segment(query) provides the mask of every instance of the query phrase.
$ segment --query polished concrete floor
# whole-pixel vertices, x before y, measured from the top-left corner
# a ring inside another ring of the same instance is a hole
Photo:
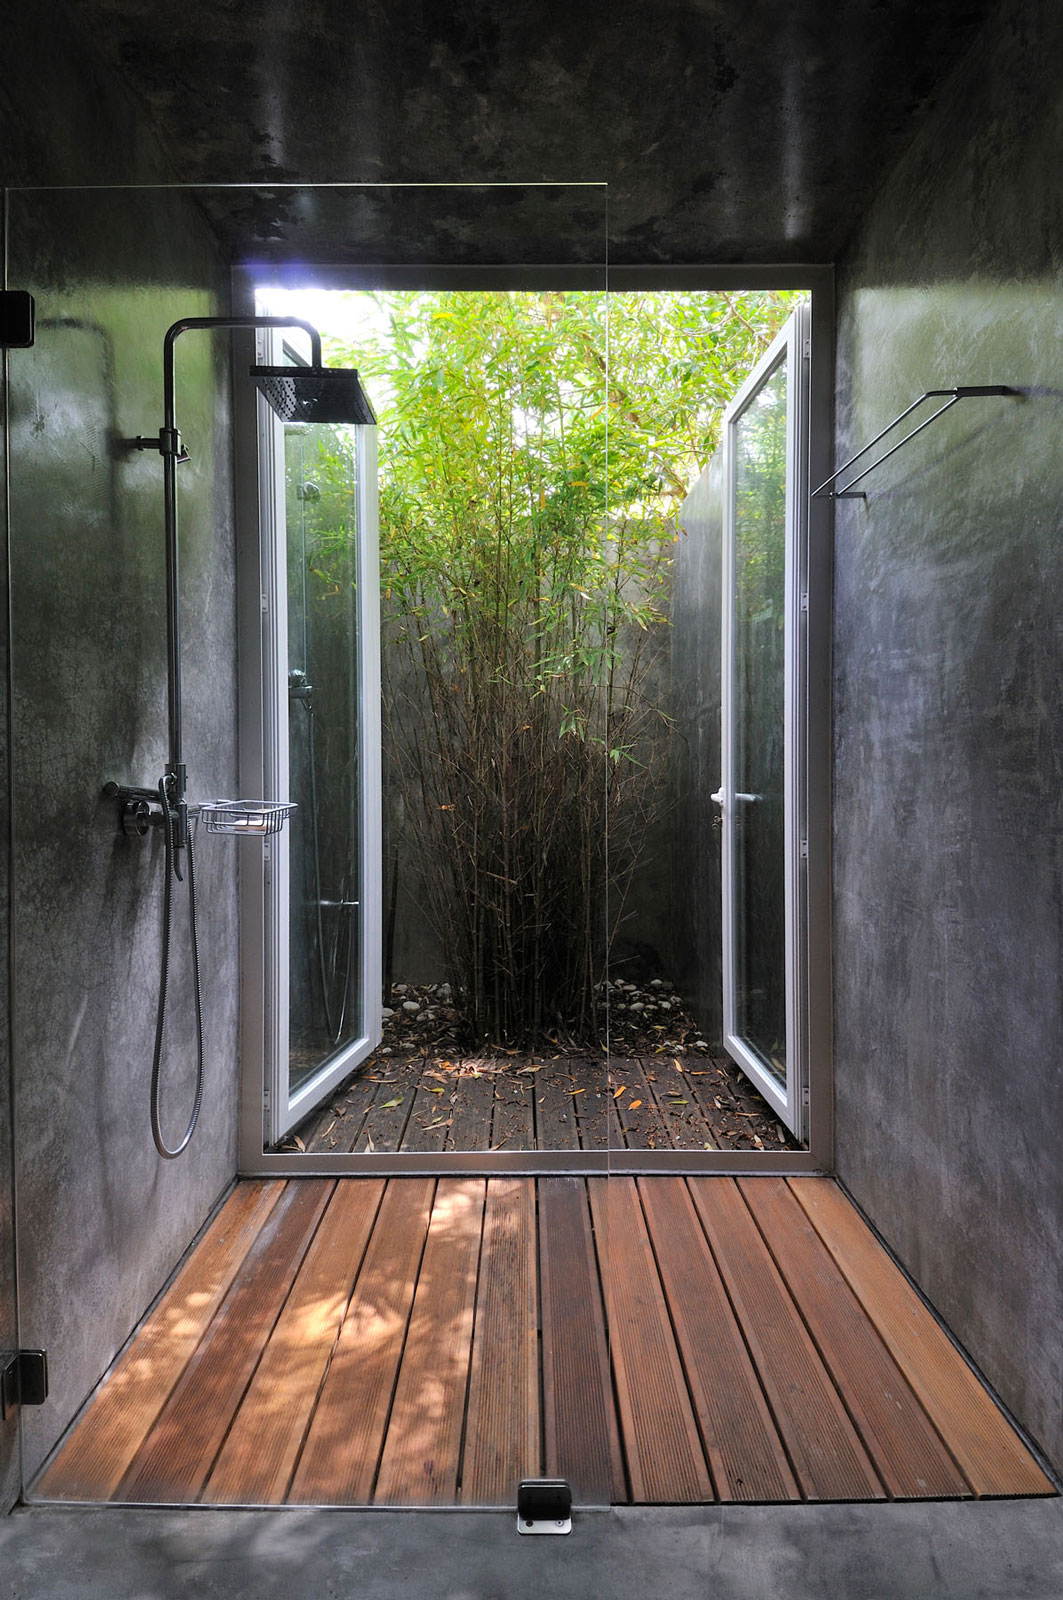
[[[0,1520],[0,1595],[3,1600],[285,1600],[544,1600],[817,1600],[1058,1600],[1063,1593],[1063,1499],[1033,1501],[766,1507],[624,1508],[579,1516],[568,1538],[519,1538],[509,1512],[144,1510],[31,1507]]]

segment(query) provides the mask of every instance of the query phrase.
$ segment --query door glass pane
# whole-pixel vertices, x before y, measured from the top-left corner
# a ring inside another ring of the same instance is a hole
[[[787,362],[783,360],[754,395],[734,426],[734,787],[734,849],[735,1029],[781,1085],[786,1081],[785,810],[785,600],[787,452]]]
[[[310,1079],[329,1058],[361,1035],[360,903],[362,891],[360,848],[357,461],[352,434],[342,428],[293,423],[285,428],[285,491],[288,619],[289,797],[298,805],[289,825],[290,923],[289,1087],[291,1094]]]

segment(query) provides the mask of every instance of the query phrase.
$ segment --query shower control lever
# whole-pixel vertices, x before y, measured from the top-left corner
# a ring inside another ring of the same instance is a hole
[[[103,793],[107,798],[117,800],[119,804],[119,821],[124,833],[131,837],[145,837],[153,826],[161,826],[163,819],[161,804],[157,790],[120,785],[112,780],[104,786]]]
[[[129,448],[140,450],[155,450],[164,456],[172,456],[177,463],[184,463],[191,459],[189,454],[184,448],[180,434],[176,428],[163,426],[157,436],[138,436],[128,441]]]

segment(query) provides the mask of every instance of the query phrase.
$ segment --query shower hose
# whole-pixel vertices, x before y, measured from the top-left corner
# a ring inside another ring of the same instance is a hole
[[[173,914],[173,884],[180,879],[173,839],[173,815],[165,776],[159,783],[159,793],[164,823],[165,869],[161,971],[152,1072],[150,1103],[152,1134],[157,1151],[165,1159],[175,1159],[189,1144],[197,1123],[202,1102],[204,1078],[204,1057],[201,992],[196,913],[193,840],[191,829],[187,832],[189,912],[196,1034],[197,1064],[194,1102],[185,1132],[176,1146],[168,1146],[162,1133],[160,1113],[160,1089],[161,1063],[166,1016]]]

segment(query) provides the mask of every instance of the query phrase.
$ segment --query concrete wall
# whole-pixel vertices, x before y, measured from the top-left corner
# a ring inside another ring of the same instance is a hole
[[[79,196],[15,190],[9,197],[8,282],[37,295],[38,344],[10,356],[13,860],[14,975],[14,1071],[21,1336],[49,1350],[52,1392],[46,1407],[24,1413],[25,1473],[35,1469],[157,1291],[235,1171],[236,1055],[236,856],[230,842],[202,840],[199,887],[208,1086],[197,1140],[182,1160],[163,1164],[151,1145],[148,1099],[160,939],[160,846],[118,836],[115,806],[100,797],[106,779],[153,784],[166,758],[165,625],[161,468],[157,454],[125,452],[119,441],[160,426],[162,333],[176,316],[221,310],[228,300],[227,272],[198,208],[182,195],[131,191]],[[234,576],[227,351],[194,334],[178,347],[178,413],[194,461],[180,469],[186,649],[186,752],[194,797],[234,792],[236,760]],[[93,66],[91,50],[44,7],[39,21],[27,7],[8,58],[18,65],[0,91],[0,138],[9,182],[83,181],[119,175],[144,182],[170,176],[124,94]],[[178,920],[164,1118],[173,1138],[188,1112],[194,1063],[183,905]],[[10,1252],[3,1248],[0,1305],[5,1305]],[[0,1504],[9,1503],[15,1479],[6,1467]]]
[[[1059,605],[1063,572],[1063,194],[1058,177],[1063,134],[1063,16],[1051,0],[1009,0],[961,70],[863,222],[840,271],[839,461],[927,387],[998,382],[1022,386],[1024,400],[968,400],[867,480],[868,502],[841,502],[836,525],[835,737],[835,934],[837,1159],[839,1173],[1002,1395],[1057,1463],[1063,1461],[1063,1166],[1059,1147],[1063,1114],[1063,621]]]

